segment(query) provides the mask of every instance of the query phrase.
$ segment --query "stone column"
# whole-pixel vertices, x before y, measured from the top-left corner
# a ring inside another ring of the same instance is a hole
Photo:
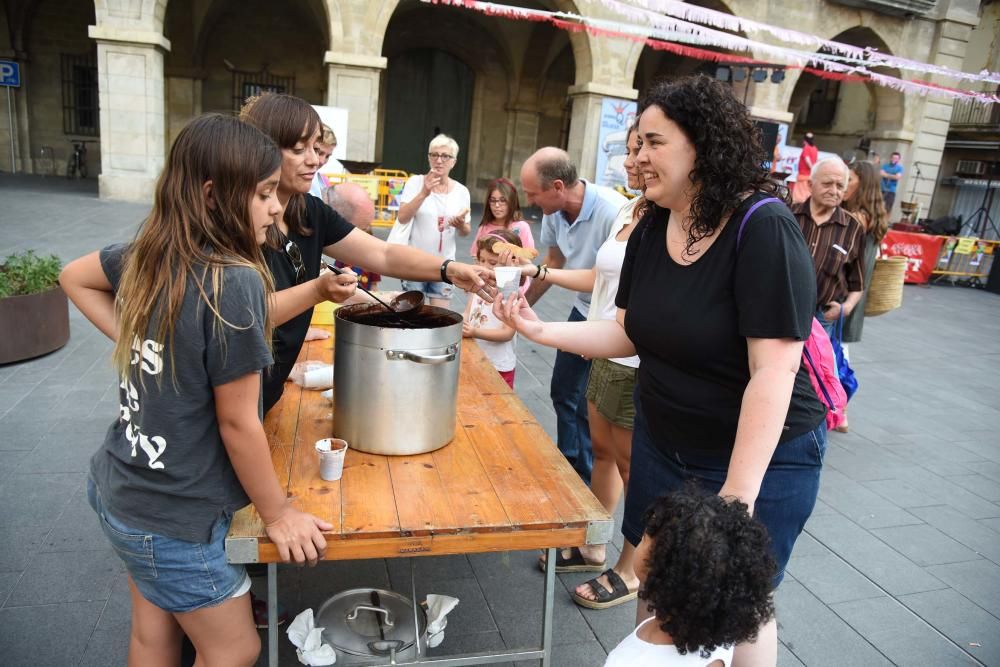
[[[572,111],[567,151],[576,165],[580,176],[589,180],[595,180],[602,103],[605,98],[626,99],[633,100],[637,98],[638,91],[629,87],[621,87],[588,82],[581,85],[575,85],[569,88],[568,93],[572,101]]]
[[[102,171],[99,182],[100,197],[140,202],[151,202],[157,179],[164,165],[166,140],[166,110],[164,98],[164,53],[170,49],[170,43],[159,33],[98,25],[89,27],[89,36],[97,41]]]
[[[519,180],[520,169],[524,162],[538,147],[538,133],[540,118],[540,113],[537,109],[513,107],[508,109],[507,137],[503,167],[504,175],[515,181]]]
[[[375,159],[381,73],[387,66],[387,59],[381,56],[352,54],[328,51],[324,59],[328,72],[327,105],[347,109],[349,113],[346,151],[347,159],[352,160],[371,161]]]

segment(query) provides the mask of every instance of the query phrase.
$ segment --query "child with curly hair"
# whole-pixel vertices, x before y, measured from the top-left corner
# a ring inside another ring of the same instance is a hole
[[[765,527],[749,515],[745,504],[704,493],[689,483],[683,489],[662,497],[646,512],[645,531],[635,555],[635,571],[641,582],[640,597],[655,615],[643,622],[609,654],[604,667],[639,667],[656,665],[660,667],[730,667],[735,644],[754,640],[760,627],[773,618],[772,581],[776,566],[769,549],[769,539]]]

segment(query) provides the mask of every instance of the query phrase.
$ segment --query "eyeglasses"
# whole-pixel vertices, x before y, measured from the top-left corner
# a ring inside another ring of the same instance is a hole
[[[487,201],[491,205],[507,205],[507,201],[504,199],[500,199],[491,198]]]
[[[443,153],[432,153],[434,152],[428,154],[428,159],[433,160],[448,161],[454,159],[454,156],[449,154]]]
[[[295,272],[295,278],[296,284],[301,284],[306,279],[306,272],[301,251],[296,243],[283,234],[281,234],[284,251],[292,265]]]

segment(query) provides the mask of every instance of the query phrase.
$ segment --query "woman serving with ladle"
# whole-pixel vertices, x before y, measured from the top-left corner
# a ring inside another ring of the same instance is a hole
[[[323,254],[387,275],[413,281],[443,281],[491,299],[495,291],[492,272],[482,267],[451,261],[411,247],[389,244],[356,229],[319,199],[307,194],[319,165],[315,147],[320,138],[321,124],[318,114],[305,100],[285,94],[266,94],[248,101],[241,112],[241,119],[261,129],[277,143],[282,153],[281,174],[276,196],[284,208],[283,216],[272,229],[264,252],[275,282],[275,294],[269,312],[275,325],[273,345],[274,364],[263,377],[264,411],[269,410],[281,396],[285,381],[301,349],[311,318],[313,306],[325,300],[343,302],[356,292],[358,278],[351,272],[324,272]],[[400,299],[393,310],[402,310],[411,302]]]

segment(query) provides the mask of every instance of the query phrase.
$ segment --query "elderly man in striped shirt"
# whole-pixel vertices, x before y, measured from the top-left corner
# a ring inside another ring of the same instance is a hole
[[[844,197],[849,177],[848,166],[839,158],[827,158],[817,162],[812,169],[810,179],[810,196],[805,202],[791,206],[813,257],[817,280],[817,317],[830,334],[839,318],[848,315],[862,298],[864,286],[863,264],[865,236],[864,226],[840,205]]]

